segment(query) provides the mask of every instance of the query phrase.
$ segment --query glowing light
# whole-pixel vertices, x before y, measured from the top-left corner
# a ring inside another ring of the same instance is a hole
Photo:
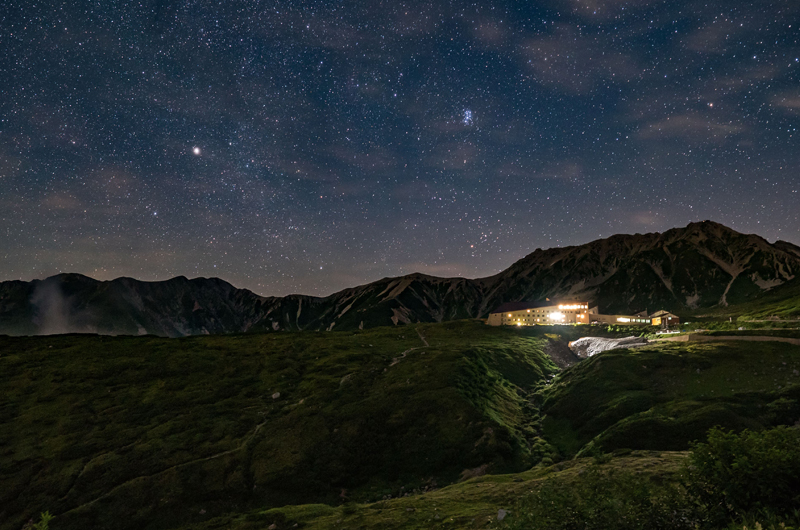
[[[568,305],[559,305],[558,308],[564,310],[580,309],[584,306],[580,304],[570,304]]]
[[[563,313],[557,312],[555,312],[551,314],[551,318],[554,319],[564,320],[565,316]]]
[[[626,317],[618,317],[617,320],[619,322],[626,322],[626,323],[631,321],[631,319]]]
[[[193,154],[198,156],[202,153],[201,152],[200,148],[195,146],[193,149]]]
[[[473,112],[469,109],[464,109],[463,114],[462,122],[464,125],[468,125],[468,126],[473,124]]]

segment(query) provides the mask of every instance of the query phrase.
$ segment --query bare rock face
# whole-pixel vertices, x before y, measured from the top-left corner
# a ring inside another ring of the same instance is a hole
[[[220,279],[188,279],[183,276],[160,282],[141,282],[127,277],[103,282],[78,274],[61,274],[46,279],[29,282],[3,282],[0,286],[0,334],[24,335],[68,333],[94,333],[114,335],[138,335],[149,334],[172,337],[245,331],[261,322],[262,314],[259,304],[264,299],[246,290],[238,289]]]
[[[545,352],[553,361],[558,367],[564,369],[580,361],[581,358],[563,342],[559,340],[549,340],[545,348]]]
[[[579,358],[584,359],[595,355],[602,352],[614,349],[631,348],[647,345],[648,341],[644,338],[631,336],[629,337],[615,339],[598,337],[585,337],[569,343],[569,347]]]
[[[535,251],[497,275],[481,279],[441,278],[418,273],[394,278],[387,278],[322,297],[302,296],[262,297],[216,278],[175,278],[160,282],[141,282],[127,277],[103,282],[77,274],[64,274],[33,282],[12,281],[0,283],[0,334],[22,335],[79,332],[110,334],[150,334],[169,336],[260,331],[309,330],[351,330],[379,326],[485,317],[501,303],[563,298],[584,299],[609,314],[664,309],[674,312],[689,308],[718,306],[747,301],[777,289],[800,274],[800,247],[781,241],[772,244],[756,235],[741,234],[719,224],[708,221],[661,233],[618,235],[577,246]]]

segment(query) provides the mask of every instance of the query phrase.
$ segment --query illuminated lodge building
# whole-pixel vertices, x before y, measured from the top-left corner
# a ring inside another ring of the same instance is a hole
[[[653,320],[644,312],[634,315],[607,315],[599,314],[597,307],[590,308],[588,302],[572,301],[553,302],[549,301],[541,303],[515,302],[503,304],[489,315],[488,324],[493,326],[508,325],[521,326],[563,324],[589,324],[640,325],[650,325]],[[676,316],[674,323],[679,323]]]
[[[553,303],[548,301],[543,303],[536,303],[516,302],[503,304],[488,316],[488,324],[497,326],[502,325],[515,325],[519,326],[541,324],[561,324],[590,323],[589,316],[589,308],[587,303],[578,301],[574,302]]]

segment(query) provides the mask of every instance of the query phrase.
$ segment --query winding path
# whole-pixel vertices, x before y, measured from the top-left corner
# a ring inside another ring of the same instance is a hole
[[[135,482],[149,479],[168,472],[175,469],[218,458],[241,451],[256,435],[261,428],[266,424],[267,420],[265,420],[256,426],[252,433],[235,448],[208,456],[191,460],[178,464],[174,465],[151,474],[138,476],[121,483],[99,496],[91,500],[63,512],[59,515],[67,514],[92,505],[110,496],[119,490]],[[415,347],[405,350],[397,357],[392,360],[390,366],[397,364],[411,352],[430,346],[419,328],[414,328],[424,346]],[[77,478],[65,496],[61,500],[65,500],[74,488],[78,480],[91,460],[84,465]]]
[[[409,354],[410,352],[421,349],[425,347],[429,347],[429,345],[425,338],[417,327],[415,330],[423,343],[423,346],[411,348],[404,351],[397,357],[393,358],[393,359],[389,366],[393,366],[397,364]]]
[[[683,336],[653,339],[649,342],[707,342],[730,341],[741,341],[764,342],[769,341],[791,343],[789,344],[800,345],[800,338],[795,338],[768,336],[748,336],[744,335],[728,336],[715,336],[691,333]]]
[[[66,511],[61,514],[62,515],[70,513],[82,509],[80,508],[88,507],[109,496],[120,489],[134,482],[148,479],[163,474],[172,470],[197,463],[214,459],[237,452],[246,447],[248,443],[252,440],[260,429],[268,420],[264,420],[263,422],[257,425],[252,433],[236,448],[218,453],[205,457],[195,459],[171,466],[167,468],[152,474],[138,476],[121,483],[111,489],[98,497]]]

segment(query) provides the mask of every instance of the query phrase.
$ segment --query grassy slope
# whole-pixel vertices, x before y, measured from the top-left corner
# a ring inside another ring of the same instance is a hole
[[[800,418],[800,347],[779,343],[675,343],[604,353],[565,371],[544,391],[541,384],[555,369],[542,353],[548,339],[570,340],[588,333],[616,335],[604,328],[565,327],[524,329],[492,328],[473,321],[349,332],[200,337],[176,339],[75,336],[0,339],[0,501],[0,528],[19,528],[32,514],[48,509],[57,515],[58,528],[98,527],[137,528],[265,528],[275,522],[281,529],[298,523],[308,528],[350,527],[376,528],[491,527],[498,508],[507,507],[546,473],[580,468],[586,461],[572,461],[515,475],[486,476],[430,492],[425,489],[457,480],[462,471],[481,466],[490,473],[520,470],[551,453],[550,441],[565,455],[623,448],[682,449],[716,423],[735,428],[791,423]],[[679,456],[615,460],[611,465],[640,466],[647,472],[672,472]],[[542,427],[535,405],[543,400],[547,416]],[[412,492],[412,496],[380,502],[380,498]]]
[[[556,383],[546,390],[543,411],[547,416],[543,424],[545,436],[566,454],[589,451],[593,445],[605,451],[619,448],[674,450],[686,449],[691,441],[702,438],[711,426],[720,425],[733,429],[756,428],[783,423],[792,423],[800,418],[800,347],[776,342],[721,342],[717,343],[663,343],[633,350],[619,350],[606,352],[569,369],[559,376]]]
[[[734,330],[730,331],[726,330],[704,332],[703,334],[711,336],[731,336],[742,337],[763,336],[789,338],[800,338],[800,329],[757,329]]]
[[[487,327],[476,321],[349,332],[196,337],[181,339],[81,336],[0,338],[0,528],[19,528],[31,515],[47,509],[58,516],[58,527],[164,528],[250,507],[316,502],[364,501],[456,480],[462,471],[484,465],[498,472],[523,469],[548,447],[537,437],[535,415],[527,403],[527,392],[556,368],[542,352],[546,341],[532,332]]]
[[[703,439],[708,428],[718,423],[736,429],[794,422],[800,417],[800,348],[780,343],[661,343],[642,349],[605,352],[558,375],[554,384],[544,390],[545,436],[558,445],[565,454],[633,448],[628,456],[614,458],[603,467],[622,469],[663,480],[673,478],[685,453],[668,451],[656,453],[636,448],[687,448],[690,440]],[[579,473],[592,463],[592,459],[578,458],[547,467],[540,465],[524,473],[481,477],[435,491],[376,503],[338,506],[316,505],[290,506],[222,517],[191,528],[198,530],[225,528],[240,530],[261,529],[275,523],[277,528],[361,528],[414,529],[431,528],[495,528],[498,508],[514,510],[514,502],[544,479],[579,480]]]
[[[544,480],[569,481],[579,480],[580,474],[595,463],[589,457],[560,463],[552,466],[537,466],[525,472],[514,474],[484,476],[420,495],[414,495],[366,504],[348,504],[336,507],[325,505],[302,505],[255,511],[244,514],[232,514],[183,528],[197,530],[262,530],[273,524],[280,530],[298,527],[308,530],[320,530],[333,528],[399,530],[418,530],[434,528],[498,528],[497,515],[499,509],[511,510],[513,518],[514,505],[518,498],[528,493]],[[602,470],[623,470],[646,475],[660,481],[674,479],[684,462],[685,452],[634,452],[628,456],[615,458],[601,465]]]

